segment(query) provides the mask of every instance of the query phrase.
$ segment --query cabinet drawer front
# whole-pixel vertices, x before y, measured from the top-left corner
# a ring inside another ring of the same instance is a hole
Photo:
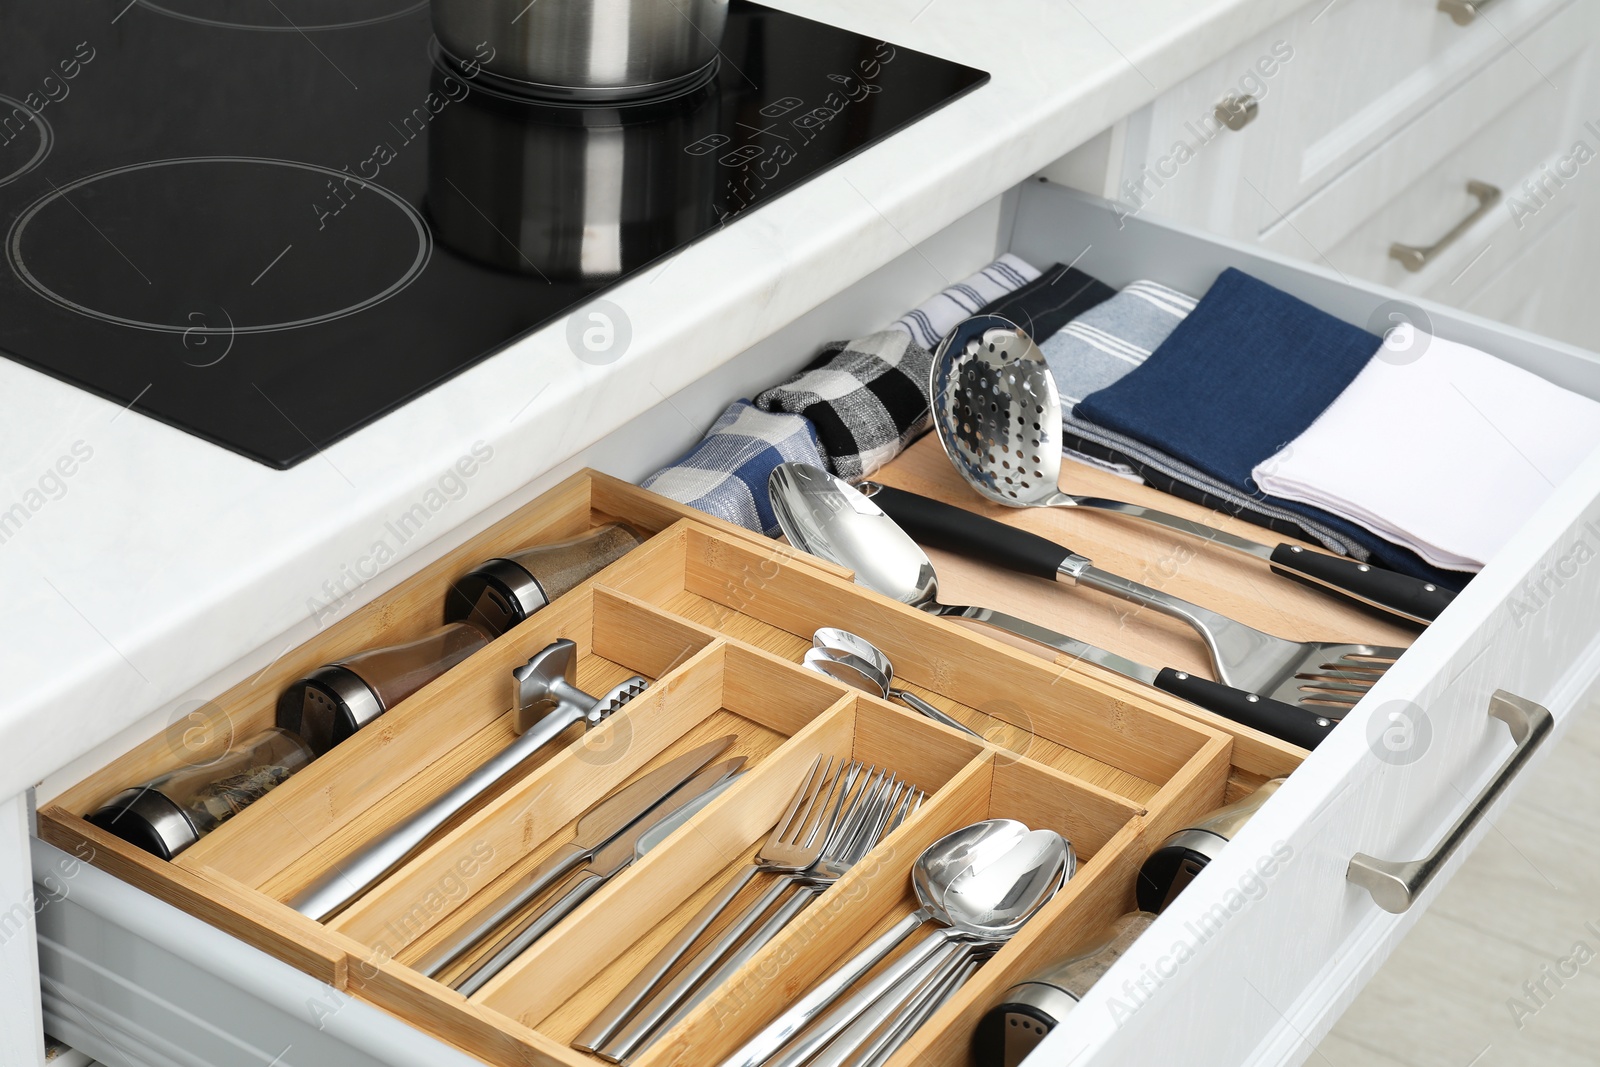
[[[1312,3],[1289,23],[1288,38],[1296,47],[1296,58],[1285,70],[1278,106],[1296,119],[1276,138],[1262,191],[1282,210],[1289,210],[1411,121],[1427,107],[1495,57],[1514,50],[1514,43],[1562,0],[1498,0],[1467,26],[1458,25],[1437,7],[1436,0],[1342,0],[1336,4]]]
[[[1488,717],[1490,695],[1501,689],[1548,705],[1561,719],[1600,666],[1600,619],[1592,609],[1600,593],[1600,521],[1600,454],[1569,479],[1378,685],[1335,734],[1308,759],[1219,860],[1206,869],[1037,1053],[1035,1062],[1107,1064],[1173,1062],[1213,1065],[1297,1062],[1307,1048],[1437,893],[1436,884],[1403,916],[1390,915],[1344,877],[1355,852],[1402,861],[1426,855],[1512,749],[1504,726]],[[1069,190],[1039,186],[1023,190],[1012,251],[1045,261],[1062,248],[1092,246],[1078,265],[1114,286],[1145,276],[1198,294],[1223,267],[1236,266],[1346,319],[1363,324],[1394,291],[1342,280],[1334,273],[1149,219],[1118,219],[1110,206]],[[1485,349],[1592,396],[1600,393],[1600,364],[1592,355],[1429,304],[1438,332]],[[1408,743],[1392,742],[1408,721],[1415,726]]]
[[[1551,84],[1570,88],[1583,83],[1585,58],[1596,23],[1594,8],[1574,3],[1559,10],[1512,50],[1505,52],[1283,219],[1276,219],[1260,235],[1263,246],[1312,262],[1324,259],[1342,272],[1463,307],[1476,286],[1532,244],[1578,197],[1575,189],[1562,194],[1542,168],[1561,164],[1580,136],[1590,142],[1578,93],[1557,94]],[[1424,247],[1440,243],[1416,271],[1390,254],[1395,243]],[[1474,182],[1494,187],[1502,195],[1484,211],[1469,189]],[[1534,203],[1525,184],[1550,190]],[[1478,219],[1458,233],[1452,229],[1476,213]],[[1566,182],[1577,178],[1573,160]]]

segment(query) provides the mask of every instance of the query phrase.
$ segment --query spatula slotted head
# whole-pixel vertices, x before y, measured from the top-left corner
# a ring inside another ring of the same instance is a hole
[[[965,481],[986,498],[1011,507],[1029,506],[1057,493],[1061,459],[1061,415],[1059,398],[1045,357],[1027,334],[1012,322],[997,316],[978,316],[961,322],[940,345],[932,363],[930,389],[934,425],[942,446]]]

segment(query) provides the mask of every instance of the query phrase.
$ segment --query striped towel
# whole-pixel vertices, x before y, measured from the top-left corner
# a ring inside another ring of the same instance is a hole
[[[1333,551],[1363,561],[1370,555],[1363,546],[1320,522],[1242,492],[1165,453],[1077,416],[1074,407],[1090,394],[1113,384],[1141,365],[1197,305],[1197,299],[1152,281],[1135,281],[1118,294],[1074,320],[1040,345],[1061,396],[1066,457],[1144,483],[1162,491],[1244,519],[1286,536],[1313,540]]]
[[[946,289],[896,321],[890,328],[903,330],[928,352],[933,352],[951,329],[961,321],[978,313],[987,306],[1039,277],[1041,271],[1019,258],[1008,253],[974,275]]]
[[[811,422],[798,415],[763,412],[745,400],[736,401],[722,414],[704,438],[684,456],[643,480],[641,487],[737,525],[770,535],[777,534],[778,524],[770,504],[767,483],[771,470],[784,462],[801,462],[823,467],[824,463]]]

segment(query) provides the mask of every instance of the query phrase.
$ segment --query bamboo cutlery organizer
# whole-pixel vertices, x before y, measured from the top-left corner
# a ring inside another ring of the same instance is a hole
[[[1079,856],[1080,868],[1060,893],[898,1052],[892,1064],[964,1064],[973,1026],[1008,986],[1097,935],[1133,906],[1138,865],[1173,830],[1296,766],[1305,753],[1084,665],[1045,657],[875,596],[833,566],[589,471],[556,488],[211,703],[188,729],[157,736],[47,804],[39,816],[40,836],[314,976],[490,1063],[577,1067],[603,1061],[568,1044],[759,848],[818,754],[872,763],[927,791],[927,802],[726,983],[633,1062],[648,1067],[703,1067],[720,1062],[834,966],[916,907],[907,874],[919,851],[946,833],[983,818],[1008,817],[1065,835]],[[652,535],[649,541],[415,694],[168,863],[91,826],[82,816],[125,787],[186,764],[203,765],[235,740],[272,725],[278,691],[317,664],[437,627],[448,583],[483,559],[621,519]],[[692,748],[730,734],[748,773],[663,843],[621,873],[469,999],[409,965],[469,925],[480,905],[572,838],[577,817],[611,792]],[[365,841],[442,793],[513,738],[511,669],[563,636],[579,646],[578,687],[597,693],[637,673],[653,685],[598,728],[546,747],[482,806],[325,925],[308,920],[283,903]],[[984,735],[986,743],[801,668],[799,661],[818,626],[839,626],[867,637],[891,657],[898,682]],[[723,915],[726,922],[768,886],[759,876]],[[1115,637],[1079,628],[1082,638],[1115,647]]]

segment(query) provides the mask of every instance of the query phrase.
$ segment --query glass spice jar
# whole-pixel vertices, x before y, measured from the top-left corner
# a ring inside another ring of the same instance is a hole
[[[213,761],[177,769],[143,784],[122,791],[88,817],[88,821],[161,858],[169,860],[292,776],[314,758],[311,748],[294,732],[273,727],[232,746]]]

